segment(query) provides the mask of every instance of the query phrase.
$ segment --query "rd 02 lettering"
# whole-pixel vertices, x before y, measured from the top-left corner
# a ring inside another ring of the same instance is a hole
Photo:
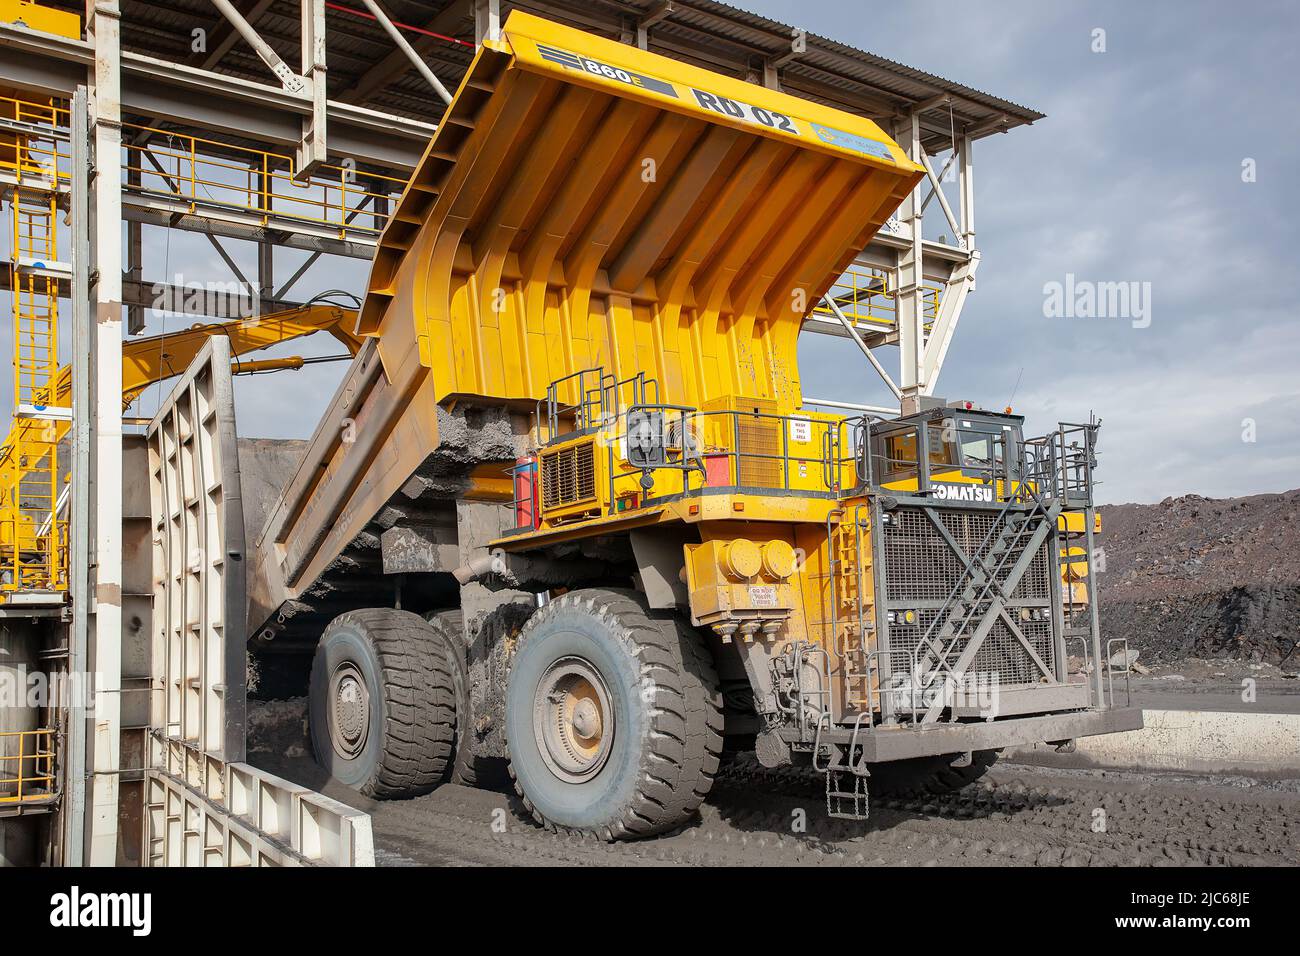
[[[725,97],[696,89],[692,89],[700,107],[739,119],[787,132],[797,134],[797,130],[790,119],[782,114],[735,101]]]

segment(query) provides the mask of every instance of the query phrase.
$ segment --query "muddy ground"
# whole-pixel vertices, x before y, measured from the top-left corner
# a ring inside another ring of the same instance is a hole
[[[549,833],[534,824],[508,786],[475,790],[449,784],[422,798],[373,802],[325,778],[312,759],[298,700],[252,708],[249,762],[371,813],[379,865],[642,865],[675,864],[731,866],[944,865],[1041,866],[1300,865],[1300,780],[1046,768],[999,762],[988,776],[958,794],[935,798],[873,801],[868,822],[850,822],[826,817],[824,776],[804,769],[764,770],[747,756],[722,771],[697,820],[674,833],[643,842],[612,844]]]
[[[874,800],[868,822],[837,821],[826,816],[823,776],[802,770],[766,771],[747,759],[723,771],[697,819],[674,833],[648,840],[615,844],[549,833],[530,821],[514,793],[446,785],[429,795],[411,800],[375,802],[318,779],[310,762],[257,753],[252,761],[372,813],[377,862],[384,866],[462,865],[923,866],[1079,866],[1300,865],[1300,781],[1122,772],[1075,771],[1000,764],[985,778],[957,795],[919,800]]]

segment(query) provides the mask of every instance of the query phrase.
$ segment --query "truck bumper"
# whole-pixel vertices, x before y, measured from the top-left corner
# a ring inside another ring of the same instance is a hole
[[[1141,729],[1143,725],[1142,711],[1136,707],[1100,711],[1077,712],[962,724],[933,724],[916,727],[907,725],[880,728],[858,734],[857,742],[862,748],[862,761],[874,763],[945,754],[998,749]],[[852,732],[844,730],[845,739],[846,743]]]

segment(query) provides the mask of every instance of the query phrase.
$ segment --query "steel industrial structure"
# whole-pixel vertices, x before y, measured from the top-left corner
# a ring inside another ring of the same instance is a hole
[[[112,863],[117,855],[118,785],[139,769],[139,751],[120,752],[132,724],[130,691],[147,689],[147,672],[119,658],[125,596],[122,558],[123,334],[138,332],[157,295],[178,292],[142,272],[144,226],[204,233],[262,312],[293,305],[293,290],[308,267],[322,255],[369,259],[390,213],[476,47],[514,8],[876,120],[926,171],[926,177],[826,299],[811,305],[805,328],[853,339],[906,413],[932,393],[979,262],[974,216],[973,141],[1038,120],[1041,114],[994,96],[712,0],[451,0],[431,3],[408,0],[177,0],[166,5],[123,0],[77,2],[5,0],[0,5],[0,97],[0,147],[21,137],[43,144],[50,181],[34,203],[21,188],[25,171],[0,149],[0,174],[15,215],[14,233],[30,246],[1,277],[19,302],[17,404],[34,422],[70,417],[39,400],[56,371],[57,298],[71,299],[72,376],[71,480],[66,509],[66,550],[51,551],[41,579],[12,577],[0,613],[18,619],[69,617],[66,669],[100,673],[91,728],[75,710],[43,746],[62,749],[61,859],[68,863]],[[50,485],[36,528],[57,543],[65,526],[59,506],[60,447],[47,441],[41,466],[28,473]],[[233,239],[257,244],[257,274],[245,278],[221,243]],[[286,279],[275,274],[275,246],[309,251],[308,262]],[[66,267],[54,243],[58,210],[66,210],[71,248]],[[872,350],[886,344],[899,347],[898,371],[891,375]],[[35,274],[20,259],[46,259],[55,267]],[[955,205],[939,184],[955,182]]]

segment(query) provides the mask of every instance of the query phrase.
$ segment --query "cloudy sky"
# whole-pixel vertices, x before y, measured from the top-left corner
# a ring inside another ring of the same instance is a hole
[[[1300,7],[1288,2],[994,2],[977,5],[934,0],[864,6],[847,0],[750,0],[749,6],[771,16],[1037,109],[1047,119],[976,143],[977,241],[984,257],[937,392],[1000,408],[1020,378],[1013,403],[1041,433],[1059,419],[1084,420],[1091,409],[1102,418],[1102,501],[1150,501],[1190,492],[1220,497],[1300,488],[1300,282],[1298,278],[1300,134],[1294,44],[1300,24]],[[1044,318],[1044,286],[1069,274],[1080,280],[1150,282],[1150,325],[1136,329],[1131,319]],[[851,399],[867,390],[882,402],[886,395],[852,353],[819,340],[803,346],[804,368],[815,354],[842,370],[825,397]],[[1093,30],[1105,29],[1106,53],[1092,53]],[[1255,160],[1256,182],[1242,182],[1244,159]],[[1244,420],[1253,418],[1255,442],[1243,441]]]
[[[1102,418],[1102,501],[1151,501],[1192,492],[1212,497],[1300,488],[1300,329],[1294,321],[1300,297],[1295,251],[1300,245],[1296,176],[1300,166],[1294,45],[1300,23],[1296,4],[1284,2],[1073,2],[917,0],[900,4],[865,4],[858,0],[742,0],[749,9],[1038,109],[1047,119],[977,143],[977,226],[984,259],[937,392],[999,408],[1011,401],[1036,433],[1095,413]],[[343,368],[327,364],[298,372],[237,379],[240,429],[248,434],[306,438]],[[1045,318],[1044,287],[1070,274],[1083,281],[1150,283],[1149,324],[1118,318]],[[886,400],[884,389],[849,341],[807,335],[801,350],[804,369],[817,365],[817,397],[874,403]],[[224,266],[202,236],[148,230],[145,276],[225,277]],[[363,290],[366,263],[323,259],[299,283],[292,296],[304,298],[328,288]],[[338,346],[329,340],[280,347],[281,354],[335,354]],[[304,254],[280,249],[275,264],[279,276],[292,275]],[[254,273],[252,246],[229,243],[248,275]],[[1243,182],[1243,161],[1253,160],[1255,182]],[[1093,52],[1097,29],[1105,30],[1105,52]],[[148,331],[162,331],[163,321],[154,315]]]

